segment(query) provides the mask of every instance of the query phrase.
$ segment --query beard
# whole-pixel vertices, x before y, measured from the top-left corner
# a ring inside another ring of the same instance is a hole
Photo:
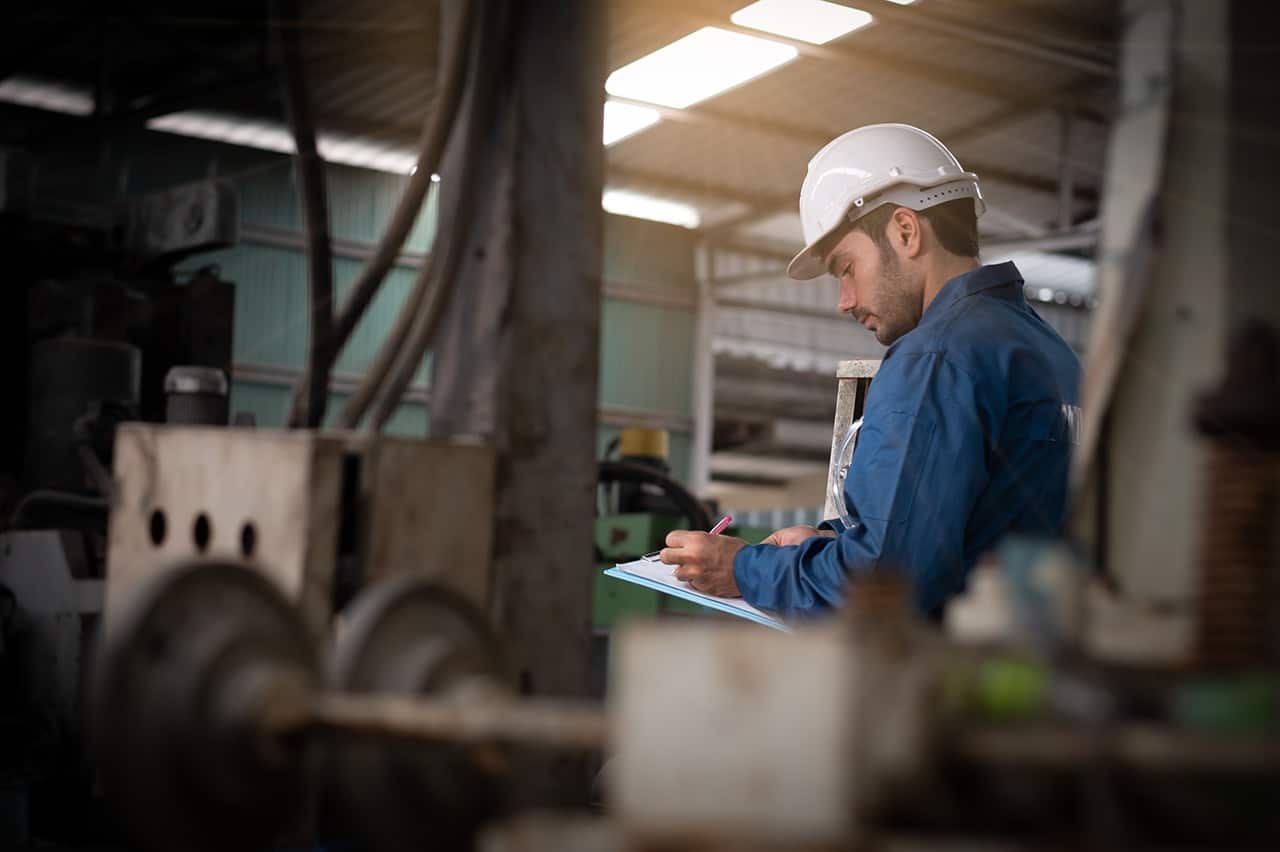
[[[878,322],[875,334],[879,343],[888,346],[918,325],[922,315],[921,287],[911,274],[902,269],[897,257],[891,249],[881,248],[880,300],[879,309],[876,314]]]

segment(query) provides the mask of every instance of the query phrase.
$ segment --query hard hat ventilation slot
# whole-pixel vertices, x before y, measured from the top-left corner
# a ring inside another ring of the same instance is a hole
[[[928,202],[948,196],[957,194],[964,195],[968,195],[967,187],[951,187],[939,191],[927,196],[925,196],[920,199],[923,202]]]

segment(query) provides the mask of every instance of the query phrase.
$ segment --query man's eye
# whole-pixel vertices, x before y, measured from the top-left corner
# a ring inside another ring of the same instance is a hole
[[[843,268],[840,273],[839,277],[842,279],[848,275],[852,268],[852,264],[850,263]]]

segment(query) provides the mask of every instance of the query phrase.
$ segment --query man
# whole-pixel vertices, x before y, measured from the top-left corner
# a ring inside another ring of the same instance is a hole
[[[985,210],[978,182],[936,138],[912,126],[890,124],[862,127],[836,138],[811,160],[799,203],[806,246],[787,267],[790,277],[802,280],[828,273],[840,280],[839,310],[872,331],[887,349],[865,404],[863,424],[843,489],[850,525],[831,519],[820,528],[793,527],[777,531],[763,544],[751,546],[736,538],[686,531],[671,532],[660,556],[699,591],[738,597],[756,606],[796,617],[819,613],[858,593],[858,577],[877,570],[903,570],[911,577],[915,604],[924,615],[938,619],[946,602],[961,591],[977,558],[1007,532],[1054,533],[1063,522],[1070,445],[1078,411],[1079,362],[1071,350],[1025,301],[1021,276],[1012,262],[983,267],[978,259],[977,217]]]

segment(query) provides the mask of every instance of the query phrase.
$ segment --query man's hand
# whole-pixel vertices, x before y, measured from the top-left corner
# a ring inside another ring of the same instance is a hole
[[[761,543],[782,546],[797,545],[813,537],[826,537],[835,538],[837,534],[832,530],[821,530],[808,526],[792,526],[777,530],[764,539]]]
[[[748,543],[741,539],[695,531],[673,531],[666,536],[667,547],[660,552],[661,562],[676,565],[675,577],[688,582],[696,591],[723,597],[740,597],[734,576],[734,556]]]

